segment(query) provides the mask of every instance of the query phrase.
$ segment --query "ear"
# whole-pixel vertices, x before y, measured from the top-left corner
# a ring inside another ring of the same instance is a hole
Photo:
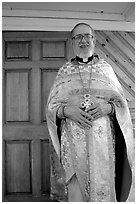
[[[96,43],[96,36],[93,41],[95,47]]]
[[[71,38],[70,42],[71,40],[71,46],[75,45],[74,44],[73,40]]]

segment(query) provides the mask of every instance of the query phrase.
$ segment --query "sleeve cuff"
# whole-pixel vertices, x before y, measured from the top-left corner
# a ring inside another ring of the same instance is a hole
[[[114,102],[109,101],[108,102],[111,106],[111,113],[110,111],[109,115],[113,115],[115,112],[115,107],[113,103]]]
[[[59,106],[59,108],[57,110],[57,117],[61,119],[65,119],[66,118],[64,112],[65,105],[63,105]]]

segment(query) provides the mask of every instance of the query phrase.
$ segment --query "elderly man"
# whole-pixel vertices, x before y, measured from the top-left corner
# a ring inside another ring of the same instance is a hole
[[[72,46],[76,57],[68,62],[60,68],[50,92],[46,109],[47,123],[51,140],[51,193],[52,197],[62,201],[77,202],[109,202],[126,201],[129,194],[132,182],[132,165],[134,157],[134,144],[131,120],[126,100],[121,87],[112,68],[107,62],[100,58],[94,53],[94,49],[96,41],[95,32],[87,23],[80,23],[75,26],[71,32]]]

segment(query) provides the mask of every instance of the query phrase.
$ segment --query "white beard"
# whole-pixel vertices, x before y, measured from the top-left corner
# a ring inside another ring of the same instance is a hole
[[[94,53],[94,48],[93,46],[90,50],[86,50],[85,48],[85,50],[81,48],[77,49],[79,50],[74,49],[74,54],[79,57],[82,58],[87,58],[93,55]]]
[[[84,59],[84,58],[88,59],[87,58],[93,55],[94,51],[94,49],[90,50],[90,51],[86,53],[82,52],[80,53],[76,53],[77,56]]]

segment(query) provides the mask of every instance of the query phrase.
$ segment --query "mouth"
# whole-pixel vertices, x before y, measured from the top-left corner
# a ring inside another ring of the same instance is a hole
[[[90,46],[87,44],[80,44],[79,47],[85,49],[83,48],[88,48]]]

